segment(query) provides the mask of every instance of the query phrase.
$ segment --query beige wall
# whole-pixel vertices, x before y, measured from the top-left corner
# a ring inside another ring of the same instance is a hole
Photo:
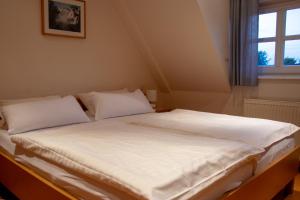
[[[171,94],[161,94],[161,101],[160,105],[163,107],[172,107],[206,111],[210,112],[225,113],[237,115],[243,115],[243,104],[244,98],[254,98],[269,99],[293,101],[300,101],[300,80],[288,80],[276,79],[270,80],[260,79],[258,87],[238,87],[232,88],[231,92],[214,92],[210,90],[199,91],[173,90]],[[226,64],[227,60],[229,47],[228,43],[229,33],[229,0],[196,0],[198,4],[208,31],[213,42],[213,43],[215,49]],[[221,73],[215,73],[222,78]],[[201,75],[200,78],[206,75]],[[190,77],[184,77],[188,79]]]
[[[179,108],[196,110],[209,112],[222,113],[236,115],[243,115],[243,103],[245,98],[252,98],[267,99],[287,101],[293,101],[300,102],[300,79],[298,80],[260,80],[258,87],[234,87],[230,93],[209,92],[191,91],[172,91],[171,95],[167,94],[161,94],[161,101],[160,106],[167,108]]]
[[[171,90],[170,86],[167,80],[165,75],[162,71],[157,60],[154,56],[152,51],[148,44],[148,43],[135,20],[128,8],[126,1],[122,0],[110,0],[113,2],[116,9],[123,23],[131,37],[134,42],[135,46],[138,48],[147,64],[147,66],[156,82],[159,90],[165,92],[170,92]]]
[[[228,64],[229,48],[229,39],[228,35],[229,31],[229,0],[197,0],[203,16],[203,18],[207,27],[211,37],[217,53],[219,53],[220,56],[223,62],[225,62],[227,66]]]
[[[54,94],[66,94],[97,89],[109,89],[125,87],[134,88],[138,87],[151,88],[155,87],[155,83],[149,71],[146,67],[146,63],[139,51],[133,43],[121,20],[116,12],[110,0],[87,0],[87,40],[48,36],[41,35],[41,19],[40,0],[1,0],[0,13],[0,22],[1,26],[0,37],[0,98],[10,98]]]
[[[139,30],[135,32],[140,32],[144,40],[144,48],[150,50],[150,55],[154,57],[155,62],[154,66],[158,65],[164,76],[171,90],[182,90],[215,91],[223,92],[229,90],[227,71],[227,67],[224,61],[224,56],[219,52],[214,43],[214,39],[211,35],[201,9],[201,4],[196,0],[149,0],[145,1],[137,0],[123,0],[129,14],[136,25],[134,28]]]
[[[66,94],[99,89],[110,89],[126,87],[133,88],[139,87],[146,88],[155,88],[157,82],[159,87],[167,91],[172,90],[171,94],[160,93],[160,107],[174,107],[234,114],[241,114],[243,98],[248,97],[300,101],[300,80],[260,80],[259,87],[249,88],[235,88],[230,92],[227,78],[226,65],[228,50],[228,0],[163,0],[144,1],[136,0],[87,0],[87,40],[47,36],[41,35],[40,14],[40,0],[2,0],[0,10],[0,98],[10,98],[54,94]]]

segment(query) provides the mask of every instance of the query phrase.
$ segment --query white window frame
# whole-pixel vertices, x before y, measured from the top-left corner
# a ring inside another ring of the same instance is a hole
[[[300,74],[300,65],[294,65],[290,66],[284,65],[283,60],[284,62],[284,55],[285,41],[292,40],[300,40],[300,34],[298,35],[289,36],[285,36],[286,24],[286,16],[287,10],[300,8],[300,3],[285,3],[281,4],[273,4],[265,6],[260,8],[259,14],[265,14],[270,13],[277,12],[276,36],[277,37],[262,38],[258,38],[258,43],[265,42],[275,42],[275,64],[271,66],[258,66],[259,72],[261,74]]]

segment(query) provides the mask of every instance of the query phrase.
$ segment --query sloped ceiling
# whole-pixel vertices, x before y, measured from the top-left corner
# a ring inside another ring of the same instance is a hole
[[[135,29],[132,33],[134,38],[141,38],[136,41],[146,56],[151,57],[149,66],[156,67],[152,71],[158,71],[157,75],[163,88],[167,88],[167,90],[204,91],[211,91],[226,92],[230,90],[226,60],[227,54],[225,41],[218,37],[227,37],[223,22],[224,15],[220,14],[212,18],[214,9],[206,10],[212,4],[208,2],[224,2],[224,0],[125,0],[115,0],[117,6],[129,29]]]

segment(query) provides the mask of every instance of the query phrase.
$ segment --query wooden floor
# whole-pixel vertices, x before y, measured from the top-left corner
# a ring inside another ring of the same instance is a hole
[[[296,179],[294,187],[294,194],[287,198],[286,200],[300,200],[300,174],[299,174]]]

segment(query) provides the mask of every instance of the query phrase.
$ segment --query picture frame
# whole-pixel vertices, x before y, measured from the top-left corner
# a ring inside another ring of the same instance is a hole
[[[82,0],[41,0],[42,25],[42,34],[47,35],[59,36],[68,37],[79,38],[86,39],[86,1]]]

